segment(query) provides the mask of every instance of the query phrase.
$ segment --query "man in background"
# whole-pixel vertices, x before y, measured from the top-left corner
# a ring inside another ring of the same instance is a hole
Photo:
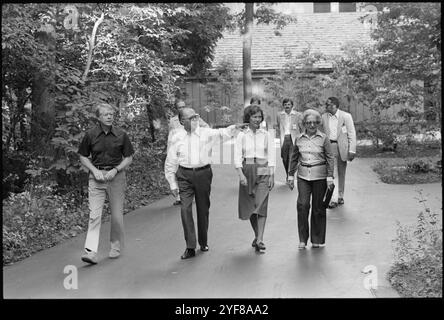
[[[356,133],[352,117],[350,113],[343,111],[339,109],[339,100],[335,97],[329,97],[326,102],[326,111],[322,116],[322,120],[323,130],[329,138],[334,156],[335,164],[334,162],[335,172],[334,176],[338,178],[338,187],[329,205],[330,209],[335,208],[339,205],[344,204],[345,177],[346,173],[347,161],[351,161],[354,159],[356,152]]]
[[[292,153],[294,143],[297,136],[303,132],[302,117],[301,113],[293,109],[293,102],[290,98],[285,98],[282,103],[284,109],[277,115],[277,126],[280,133],[280,138],[281,156],[285,170],[286,174],[286,182],[288,185],[288,175],[289,169],[290,157]]]

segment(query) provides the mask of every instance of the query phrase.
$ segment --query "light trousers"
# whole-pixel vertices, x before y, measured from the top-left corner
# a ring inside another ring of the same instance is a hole
[[[87,235],[84,247],[96,253],[98,249],[102,214],[106,196],[108,195],[109,202],[111,213],[111,229],[110,234],[111,248],[119,249],[123,248],[124,240],[123,209],[125,197],[126,179],[125,170],[117,173],[113,180],[104,182],[97,181],[91,173],[89,177],[88,193],[89,199],[89,221]],[[107,171],[103,170],[101,172],[105,175]]]
[[[345,178],[347,165],[347,161],[343,161],[340,156],[339,152],[339,148],[337,143],[333,143],[331,144],[332,148],[331,148],[334,155],[334,167],[335,185],[339,186],[335,189],[332,199],[332,201],[336,201],[339,198],[343,198],[344,196],[345,182]]]

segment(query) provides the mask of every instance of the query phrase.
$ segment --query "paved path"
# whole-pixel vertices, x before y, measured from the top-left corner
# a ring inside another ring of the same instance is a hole
[[[415,198],[415,189],[422,188],[433,209],[441,210],[441,183],[414,186],[404,185],[388,185],[378,181],[377,177],[370,167],[373,160],[357,158],[349,165],[346,184],[345,205],[336,209],[327,211],[327,247],[318,249],[297,250],[298,241],[296,219],[296,190],[291,191],[283,184],[284,174],[280,158],[276,180],[276,185],[270,196],[269,212],[264,241],[267,246],[266,254],[256,254],[251,246],[253,235],[249,222],[237,219],[238,178],[232,166],[213,165],[214,175],[210,216],[209,245],[211,251],[204,253],[198,251],[195,259],[179,260],[185,246],[178,207],[172,207],[173,197],[168,197],[125,215],[126,239],[126,251],[118,260],[107,259],[109,232],[109,223],[103,224],[99,252],[99,265],[89,266],[80,261],[80,257],[85,235],[81,235],[55,247],[38,253],[16,264],[3,268],[4,298],[222,298],[354,298],[397,297],[396,293],[389,285],[385,277],[392,261],[392,248],[391,241],[395,236],[396,220],[406,223],[414,223],[421,206]],[[367,265],[376,265],[378,273],[378,290],[371,292],[365,289],[363,283],[365,275],[361,271]],[[67,264],[78,267],[78,290],[64,290],[64,268]]]

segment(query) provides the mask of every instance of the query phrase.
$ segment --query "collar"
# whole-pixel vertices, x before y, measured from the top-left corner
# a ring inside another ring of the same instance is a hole
[[[288,115],[283,109],[281,112],[281,114],[287,115],[291,116],[289,115],[295,114],[293,115],[297,114],[295,110],[293,108]]]
[[[106,133],[102,127],[101,123],[99,122],[96,128],[97,130],[97,135],[98,135],[103,132],[105,135]],[[117,130],[113,124],[110,128],[110,133],[111,133],[115,136],[119,135],[118,134]]]
[[[200,125],[198,125],[195,130],[196,131],[191,132],[190,135],[193,134],[194,134],[200,137]],[[183,130],[184,133],[188,135],[188,133],[185,129],[183,125],[181,125],[180,129]]]
[[[333,114],[328,113],[330,117],[335,116],[337,118],[339,118],[339,108],[338,108],[335,114],[331,115]]]
[[[246,127],[248,128],[243,130],[245,134],[249,133],[253,134],[253,130],[249,127]],[[264,133],[268,132],[264,129],[259,127],[256,131],[256,135],[258,133]]]
[[[322,137],[322,134],[320,130],[318,128],[314,136],[318,136]],[[302,136],[304,136],[310,139],[310,138],[306,133],[306,131],[305,128],[302,134]]]

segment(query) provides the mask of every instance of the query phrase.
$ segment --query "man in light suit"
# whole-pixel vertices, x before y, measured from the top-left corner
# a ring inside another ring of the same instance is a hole
[[[334,176],[338,178],[338,187],[329,206],[330,209],[342,204],[344,204],[344,192],[347,161],[351,161],[354,159],[356,152],[356,133],[352,117],[350,113],[340,110],[339,109],[339,100],[335,97],[329,97],[326,102],[326,108],[327,112],[322,115],[322,123],[323,131],[326,133],[330,140],[335,161],[335,172]]]
[[[280,136],[281,157],[283,162],[286,173],[286,181],[288,184],[288,175],[290,159],[295,139],[303,130],[302,121],[302,114],[293,109],[293,101],[286,97],[283,101],[283,111],[278,114],[277,121],[277,127],[279,128]]]

